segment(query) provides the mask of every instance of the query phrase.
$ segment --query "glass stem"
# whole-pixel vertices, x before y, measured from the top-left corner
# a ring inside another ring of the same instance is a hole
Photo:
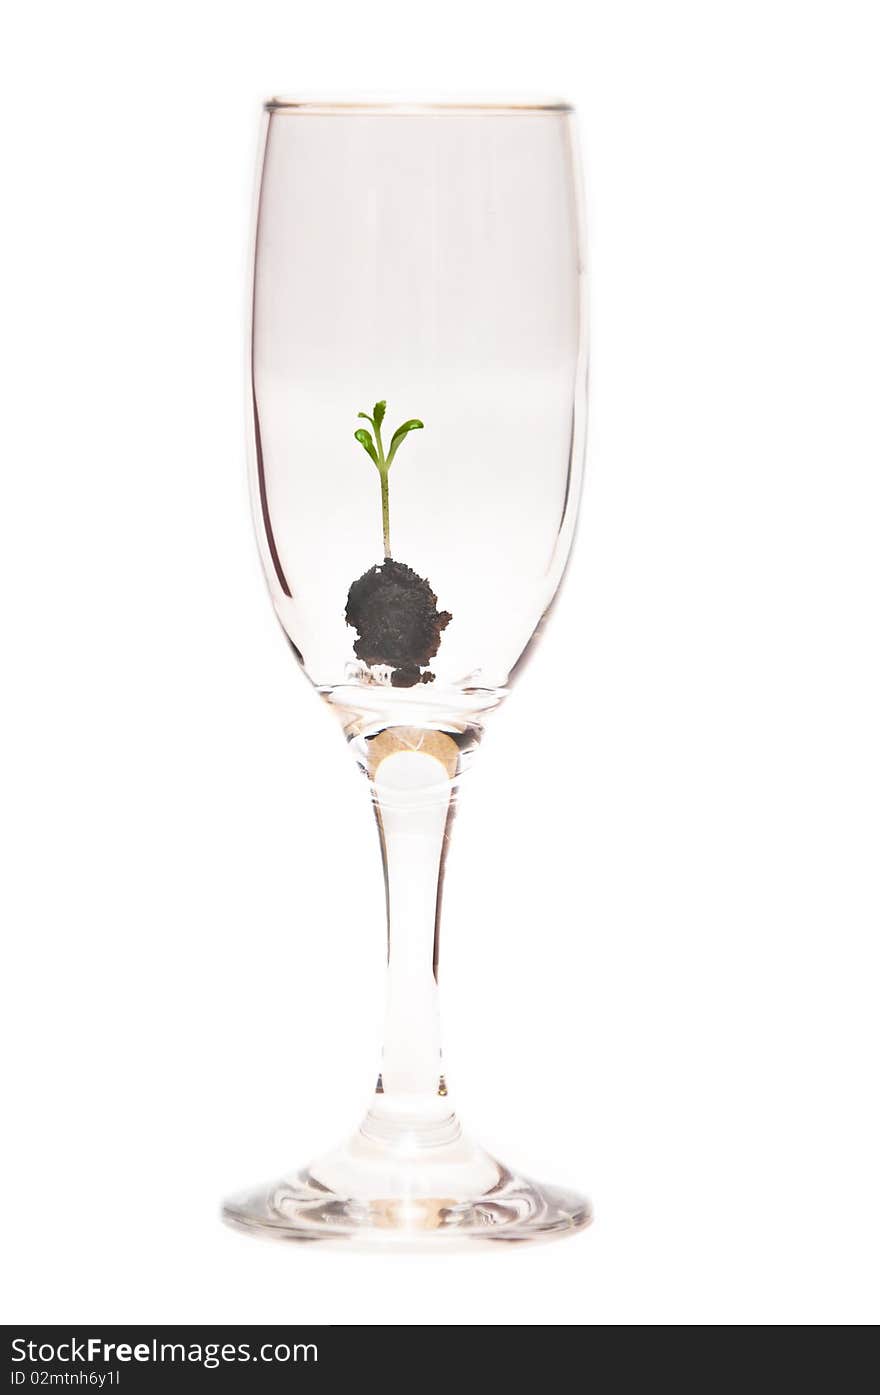
[[[442,1120],[450,1117],[442,1068],[437,986],[437,967],[441,890],[459,757],[457,744],[442,732],[404,727],[389,728],[370,742],[368,767],[382,850],[387,900],[387,992],[382,1065],[375,1106],[368,1118]]]

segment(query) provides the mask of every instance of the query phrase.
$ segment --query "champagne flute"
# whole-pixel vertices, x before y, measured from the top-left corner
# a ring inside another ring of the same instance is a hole
[[[590,1222],[590,1204],[579,1196],[529,1180],[489,1155],[461,1131],[442,1068],[437,1003],[440,899],[454,803],[485,728],[530,654],[560,585],[573,538],[582,477],[586,404],[586,327],[583,223],[574,113],[564,102],[391,102],[275,98],[266,105],[255,238],[251,347],[252,497],[260,552],[275,610],[300,666],[337,719],[369,784],[379,830],[387,894],[387,1002],[381,1074],[359,1129],[334,1152],[275,1182],[225,1203],[224,1217],[242,1228],[293,1239],[333,1238],[378,1243],[520,1240],[572,1231]]]

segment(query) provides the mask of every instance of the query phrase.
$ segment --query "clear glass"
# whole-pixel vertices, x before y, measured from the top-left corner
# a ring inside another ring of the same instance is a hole
[[[527,1238],[570,1231],[589,1223],[586,1200],[525,1179],[469,1141],[452,1109],[442,1068],[437,1003],[440,898],[454,800],[489,717],[499,706],[534,645],[561,582],[572,542],[581,485],[585,430],[587,341],[583,224],[574,114],[565,103],[376,103],[351,101],[275,100],[267,103],[256,219],[251,347],[252,495],[261,555],[275,610],[303,671],[334,712],[370,787],[380,835],[388,908],[386,1027],[378,1089],[359,1130],[329,1157],[225,1206],[223,1215],[236,1225],[294,1239],[339,1238],[374,1243]]]

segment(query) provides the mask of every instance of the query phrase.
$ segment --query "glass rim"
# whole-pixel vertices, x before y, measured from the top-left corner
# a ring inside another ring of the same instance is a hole
[[[264,101],[264,110],[270,114],[280,113],[306,115],[353,115],[368,114],[406,116],[480,114],[492,115],[559,114],[573,113],[575,109],[571,103],[561,97],[469,95],[441,95],[426,97],[412,97],[401,95],[359,94],[355,93],[332,95],[305,93],[273,96]]]

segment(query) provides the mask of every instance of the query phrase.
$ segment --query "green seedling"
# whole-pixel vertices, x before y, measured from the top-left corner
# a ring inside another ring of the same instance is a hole
[[[382,441],[381,428],[386,412],[385,400],[375,403],[372,416],[360,411],[358,417],[368,421],[373,426],[374,436],[365,428],[356,429],[354,435],[375,464],[380,476],[384,552],[386,558],[391,558],[388,473],[401,443],[409,432],[424,428],[424,423],[417,419],[411,419],[403,423],[393,434],[386,457]]]

